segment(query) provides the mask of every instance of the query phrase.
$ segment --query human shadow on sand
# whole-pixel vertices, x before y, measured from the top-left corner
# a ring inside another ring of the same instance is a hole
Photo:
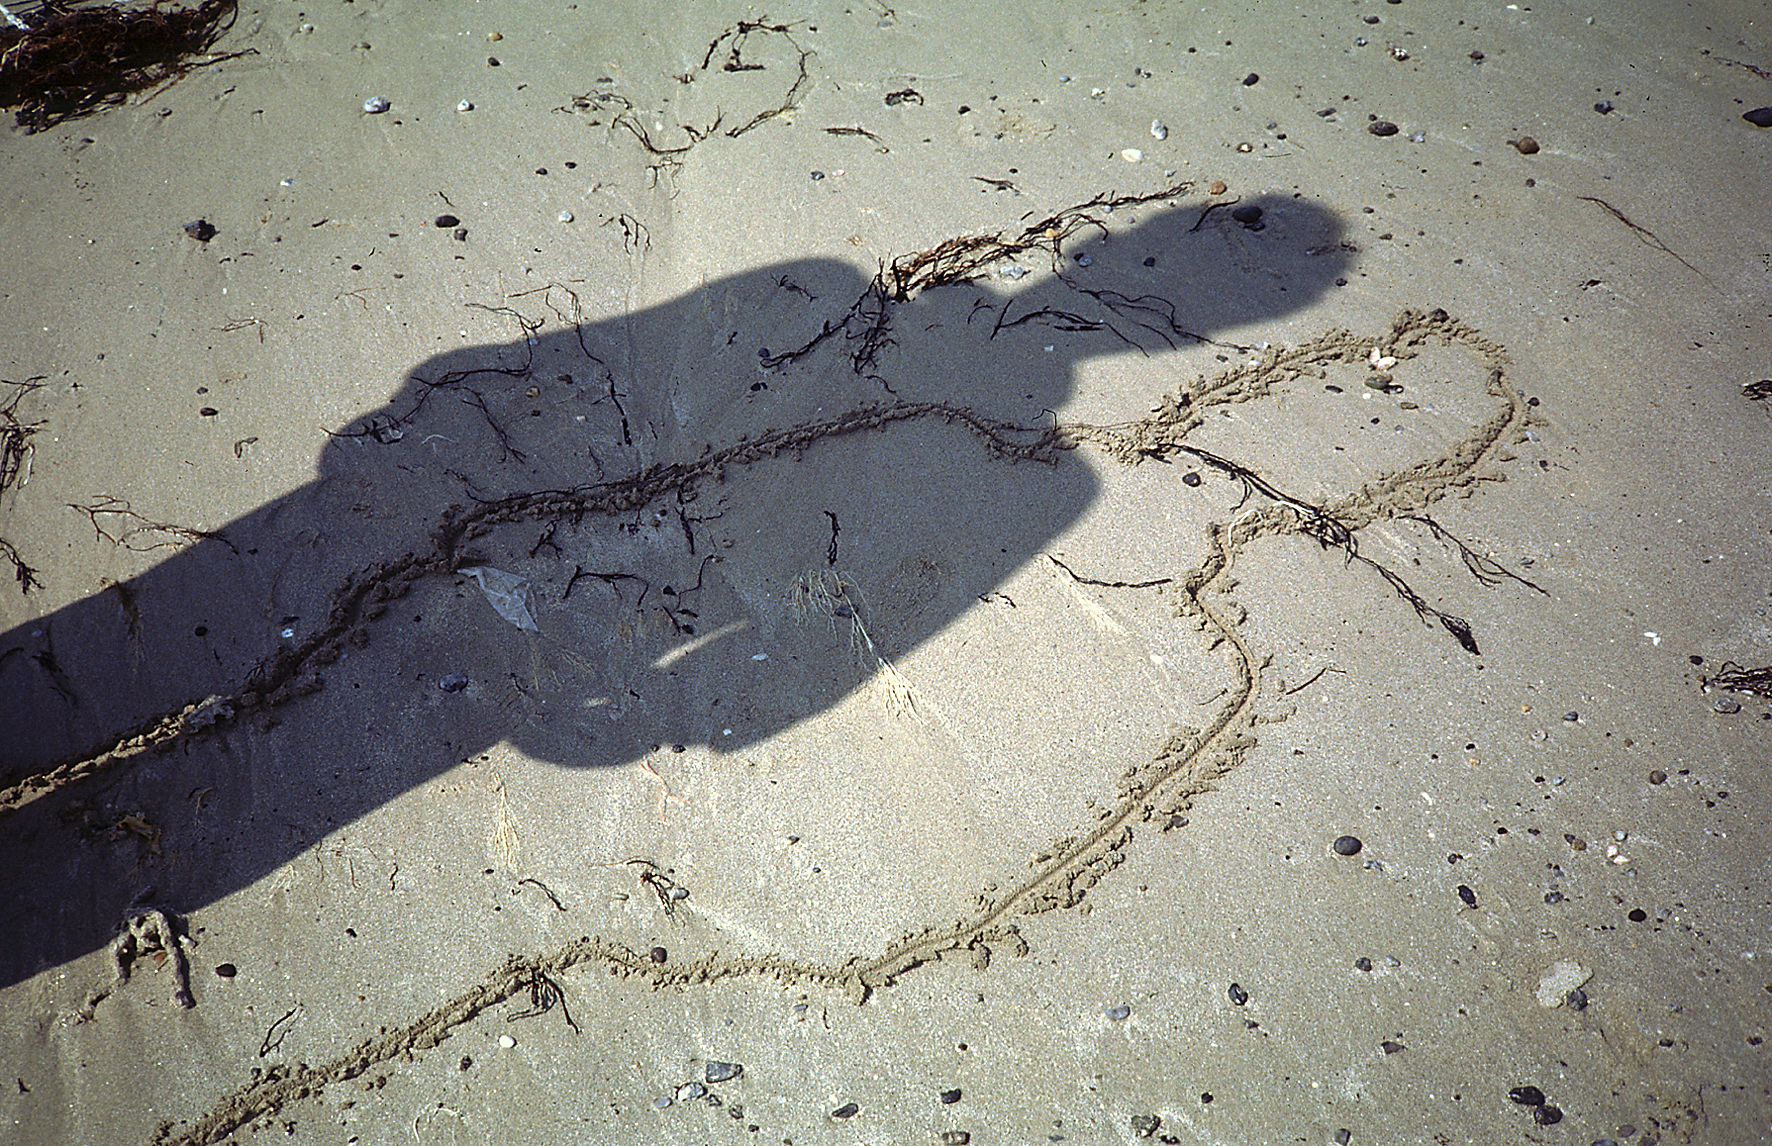
[[[1052,432],[1083,361],[1213,341],[1311,303],[1348,270],[1339,222],[1310,201],[1274,198],[1240,214],[1156,201],[1062,217],[1066,226],[990,253],[989,263],[900,260],[919,274],[873,279],[838,260],[797,260],[738,273],[646,311],[542,331],[526,314],[579,318],[565,289],[506,300],[532,337],[450,352],[416,366],[391,402],[333,432],[314,481],[202,538],[174,538],[141,519],[99,511],[94,522],[128,545],[191,541],[149,571],[0,636],[0,782],[28,787],[68,761],[92,758],[135,730],[158,728],[162,742],[1,814],[0,985],[9,985],[105,945],[128,907],[148,899],[188,913],[261,880],[339,828],[500,742],[563,767],[614,767],[681,744],[737,751],[824,711],[939,632],[1077,521],[1099,492],[1088,464]],[[474,576],[495,589],[499,572],[527,580],[501,617]]]

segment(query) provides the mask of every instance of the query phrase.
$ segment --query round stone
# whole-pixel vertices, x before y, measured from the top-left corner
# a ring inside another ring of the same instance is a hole
[[[1359,838],[1351,835],[1344,835],[1337,838],[1332,845],[1332,849],[1336,854],[1344,856],[1354,856],[1362,850],[1363,844]]]

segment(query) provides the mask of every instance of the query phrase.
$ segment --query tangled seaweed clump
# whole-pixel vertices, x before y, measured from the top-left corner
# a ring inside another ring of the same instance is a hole
[[[13,19],[0,25],[0,107],[16,109],[16,123],[28,132],[41,131],[119,103],[130,94],[175,81],[191,69],[232,58],[244,52],[191,60],[206,51],[231,27],[237,14],[237,0],[204,0],[192,7],[175,6],[163,0],[139,6],[123,5],[77,6],[64,0],[52,0],[29,12],[9,12]]]

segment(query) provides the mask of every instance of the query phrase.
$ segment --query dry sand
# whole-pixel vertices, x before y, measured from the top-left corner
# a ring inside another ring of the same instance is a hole
[[[1768,372],[1768,132],[1741,117],[1772,100],[1772,51],[1758,6],[1288,5],[693,6],[245,2],[217,62],[161,92],[3,143],[0,370],[22,465],[0,497],[0,532],[38,584],[0,594],[1,1137],[18,1143],[415,1142],[1752,1142],[1769,1136],[1767,699],[1705,687],[1724,668],[1772,663],[1772,418],[1747,387]]]

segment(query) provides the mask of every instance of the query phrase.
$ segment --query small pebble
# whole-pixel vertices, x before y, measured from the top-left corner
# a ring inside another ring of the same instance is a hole
[[[565,224],[573,222],[575,217],[573,213],[569,210],[561,210],[556,217],[559,223]]]
[[[1352,1134],[1350,1130],[1345,1128],[1338,1128],[1331,1137],[1331,1141],[1337,1146],[1347,1146],[1351,1142]]]
[[[652,1106],[658,1110],[664,1110],[671,1106],[673,1101],[672,1097],[668,1095],[662,1095],[654,1099]]]
[[[1256,230],[1262,229],[1265,225],[1262,221],[1264,214],[1264,209],[1257,204],[1244,204],[1233,208],[1230,214],[1232,219],[1242,225],[1247,229]]]
[[[859,1105],[853,1102],[849,1102],[831,1112],[831,1117],[835,1119],[844,1120],[854,1117],[859,1111]]]
[[[1230,984],[1227,994],[1230,1000],[1237,1006],[1242,1006],[1246,1004],[1250,997],[1248,992],[1237,983],[1234,982]]]
[[[501,33],[496,31],[488,32],[486,39],[490,42],[500,42],[503,38]]]
[[[1086,253],[1082,253],[1075,256],[1075,261],[1079,267],[1087,267],[1092,265],[1093,260],[1092,256]]]
[[[1182,476],[1182,483],[1190,487],[1199,487],[1203,480],[1200,474],[1196,472],[1190,472]]]
[[[1029,273],[1025,267],[1013,264],[1000,267],[998,273],[1000,277],[1013,281],[1017,281]]]
[[[1373,965],[1371,960],[1367,957],[1362,956],[1357,959],[1354,964],[1355,969],[1360,971],[1370,973],[1373,969]]]
[[[456,106],[457,113],[465,113],[474,110],[475,105],[469,100],[464,98],[460,100]]]
[[[675,1099],[680,1102],[686,1102],[698,1099],[707,1094],[706,1087],[699,1083],[689,1082],[680,1086],[675,1093]]]
[[[649,953],[649,957],[654,964],[662,964],[666,962],[668,958],[668,953],[665,947],[659,946],[653,946]]]
[[[1648,781],[1653,785],[1660,785],[1665,783],[1667,779],[1667,774],[1664,770],[1658,769],[1652,769],[1648,775]]]
[[[1151,1137],[1161,1127],[1161,1117],[1154,1114],[1131,1115],[1130,1126],[1134,1133],[1145,1138]]]
[[[1134,148],[1127,148],[1122,150],[1121,157],[1126,161],[1130,163],[1137,163],[1143,160],[1143,153],[1140,149]]]
[[[709,1084],[716,1084],[743,1076],[744,1070],[742,1064],[725,1062],[711,1061],[705,1064],[704,1077]]]
[[[1367,129],[1369,133],[1376,136],[1385,137],[1396,135],[1400,129],[1395,123],[1382,119],[1371,122]]]
[[[962,1130],[948,1130],[942,1132],[939,1139],[943,1146],[967,1146],[970,1142],[970,1135],[968,1131]]]
[[[443,214],[436,217],[433,224],[440,229],[451,229],[460,225],[460,221],[458,217],[450,214]]]
[[[1243,86],[1254,86],[1259,82],[1260,78],[1258,73],[1252,72],[1245,76],[1241,82]]]
[[[1614,110],[1614,105],[1608,100],[1602,100],[1595,103],[1593,106],[1594,111],[1601,115],[1606,115]]]
[[[1169,128],[1160,120],[1153,120],[1150,126],[1150,133],[1152,137],[1160,141],[1164,140],[1168,137]]]
[[[464,673],[455,672],[446,675],[439,679],[438,685],[441,690],[451,693],[457,693],[463,691],[469,683],[469,679]]]
[[[1460,884],[1457,888],[1457,893],[1462,902],[1467,906],[1475,908],[1477,904],[1477,898],[1474,892],[1468,885]]]
[[[364,114],[379,114],[387,112],[391,106],[391,102],[384,96],[374,96],[366,99],[362,107]]]
[[[1719,697],[1712,701],[1711,708],[1719,714],[1732,714],[1740,712],[1742,707],[1741,703],[1731,697]]]
[[[1546,1101],[1546,1096],[1538,1087],[1531,1085],[1525,1085],[1512,1088],[1508,1093],[1509,1099],[1516,1104],[1530,1106],[1542,1106]]]
[[[1575,711],[1571,711],[1564,714],[1563,719],[1565,722],[1572,723],[1578,722],[1580,718],[1579,713]]]
[[[1332,847],[1335,853],[1344,856],[1355,856],[1362,850],[1363,844],[1359,838],[1349,835],[1344,835],[1339,837],[1333,842]]]
[[[667,892],[667,897],[672,900],[680,900],[688,898],[689,894],[688,889],[680,886],[674,886]]]
[[[1557,1106],[1546,1104],[1535,1108],[1533,1113],[1534,1119],[1540,1126],[1548,1126],[1556,1124],[1562,1120],[1563,1113]]]
[[[1122,1021],[1127,1019],[1131,1012],[1130,1006],[1125,1004],[1118,1004],[1105,1009],[1105,1014],[1108,1019],[1114,1021]]]
[[[501,1048],[508,1049],[513,1049],[516,1045],[516,1040],[511,1036],[507,1034],[499,1036],[498,1041]]]
[[[939,1097],[942,1104],[947,1105],[951,1105],[960,1101],[962,1096],[962,1091],[958,1088],[953,1088],[942,1092]]]
[[[1540,150],[1540,145],[1532,136],[1523,136],[1518,139],[1510,142],[1520,154],[1527,155],[1537,154]]]
[[[1747,122],[1760,128],[1772,127],[1772,106],[1754,109],[1743,114],[1742,118]]]
[[[236,965],[229,963],[222,963],[215,968],[215,972],[219,977],[231,979],[237,975],[238,971]]]
[[[184,225],[183,230],[188,236],[200,242],[207,242],[214,237],[217,232],[216,228],[205,219],[199,219]]]

